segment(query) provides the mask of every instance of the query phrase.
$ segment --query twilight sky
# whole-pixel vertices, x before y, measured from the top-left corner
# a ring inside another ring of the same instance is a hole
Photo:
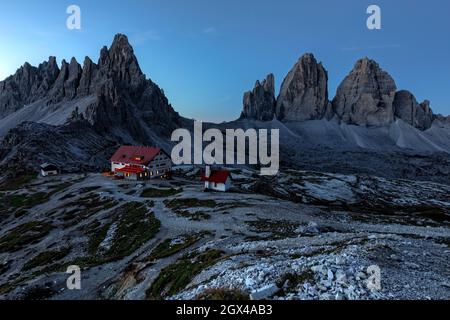
[[[184,116],[209,121],[222,121],[236,119],[241,112],[243,92],[251,89],[257,79],[263,79],[269,72],[275,73],[277,92],[285,75],[304,52],[312,52],[329,72],[330,99],[334,96],[336,88],[358,59],[365,56],[374,59],[393,76],[399,89],[409,89],[421,101],[428,98],[435,113],[450,114],[450,1],[446,0],[341,0],[141,0],[98,0],[94,1],[74,0],[31,1],[15,0],[0,2],[0,79],[7,77],[26,61],[36,66],[51,55],[57,56],[59,63],[64,57],[67,61],[74,55],[80,63],[87,54],[96,62],[102,45],[110,45],[114,35],[119,32],[128,35],[144,72],[163,89],[176,110]],[[366,28],[366,9],[371,4],[378,4],[382,10],[382,30],[371,31]],[[72,4],[80,6],[82,13],[82,30],[68,30],[66,26],[66,8]]]

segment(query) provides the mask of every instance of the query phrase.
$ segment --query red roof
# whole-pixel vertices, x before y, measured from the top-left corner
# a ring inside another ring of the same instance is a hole
[[[201,181],[204,182],[222,183],[226,183],[227,180],[230,176],[231,178],[230,172],[229,172],[225,170],[212,170],[211,174],[209,178],[206,177],[204,173],[202,173],[202,176]]]
[[[139,165],[146,165],[150,162],[161,152],[160,148],[149,147],[129,146],[121,146],[117,151],[111,158],[111,162],[115,162],[128,164]]]
[[[145,170],[141,167],[137,166],[126,166],[123,168],[116,169],[116,172],[122,172],[126,173],[135,174],[143,173],[144,171]]]

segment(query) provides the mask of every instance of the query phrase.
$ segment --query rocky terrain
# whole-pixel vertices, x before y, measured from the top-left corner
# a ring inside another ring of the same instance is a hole
[[[418,103],[412,93],[397,89],[394,79],[374,61],[367,58],[360,59],[339,87],[335,96],[331,101],[328,94],[328,75],[324,66],[311,54],[304,54],[284,78],[277,98],[274,77],[271,73],[263,82],[257,81],[253,90],[244,94],[243,111],[239,120],[220,124],[205,124],[206,127],[280,129],[281,158],[284,166],[316,170],[318,165],[324,168],[320,171],[337,172],[354,168],[350,173],[370,173],[388,177],[418,179],[441,181],[448,176],[450,147],[450,121],[448,117],[433,114],[429,101]],[[156,145],[171,152],[170,135],[175,128],[186,128],[192,131],[192,121],[184,118],[174,111],[163,91],[143,74],[133,49],[125,35],[117,34],[109,48],[103,47],[97,64],[87,56],[82,67],[74,58],[59,67],[54,56],[36,68],[26,63],[12,76],[0,82],[0,156],[1,180],[22,172],[35,171],[43,162],[52,162],[63,167],[66,173],[107,170],[108,159],[118,144]],[[348,154],[365,155],[366,159],[361,161],[358,155],[353,166],[341,165],[349,159]],[[424,162],[433,166],[427,175],[422,172]],[[405,168],[391,162],[404,163]]]
[[[126,36],[118,34],[109,48],[103,46],[97,65],[87,56],[82,67],[73,57],[68,64],[64,59],[59,69],[54,56],[36,68],[27,63],[12,76],[0,82],[0,137],[4,138],[1,147],[1,165],[11,166],[11,159],[15,159],[15,167],[35,170],[43,161],[50,160],[61,163],[76,159],[78,166],[70,166],[71,170],[79,171],[83,164],[87,167],[98,168],[98,163],[95,159],[103,146],[112,143],[134,143],[148,145],[157,145],[164,148],[169,148],[169,139],[173,130],[189,122],[175,112],[161,89],[143,74],[133,50]],[[74,146],[65,148],[64,152],[54,152],[52,136],[54,132],[64,132],[64,135],[58,135],[60,145]],[[80,132],[86,129],[92,139],[86,139]],[[104,152],[103,163],[111,154]],[[29,136],[33,136],[33,142],[27,141]],[[40,154],[32,154],[37,148]]]
[[[273,109],[272,114],[267,114],[274,98],[273,75],[269,76],[271,89],[267,90],[267,97],[263,94],[248,93],[244,94],[244,109],[242,118],[263,121],[271,121],[274,117],[283,122],[303,122],[311,120],[336,119],[340,122],[350,125],[370,127],[381,127],[390,125],[399,119],[420,130],[424,131],[431,128],[433,122],[441,120],[448,121],[448,118],[433,114],[428,100],[419,104],[413,94],[406,90],[397,91],[397,87],[394,80],[386,71],[382,70],[378,63],[366,57],[357,61],[354,67],[338,88],[334,99],[330,102],[328,94],[328,74],[323,65],[317,61],[312,54],[308,53],[303,55],[288,74],[282,83],[279,95],[275,103],[277,107]],[[258,91],[261,86],[258,81],[254,90]],[[261,117],[262,112],[265,116]]]
[[[307,171],[289,170],[269,180],[258,177],[257,171],[246,169],[233,169],[234,189],[231,193],[205,193],[199,180],[200,168],[182,167],[176,169],[173,180],[149,182],[145,184],[116,180],[96,174],[77,174],[51,178],[25,178],[1,186],[2,203],[0,225],[0,299],[284,299],[450,299],[450,290],[448,262],[450,257],[449,241],[450,237],[450,188],[443,184],[379,178],[359,175],[325,174]],[[82,266],[82,289],[71,291],[66,288],[66,268],[70,265]],[[379,266],[381,273],[381,290],[372,290],[367,284],[372,266]]]
[[[277,101],[276,114],[278,119],[285,121],[299,121],[314,120],[326,118],[328,119],[333,116],[330,103],[328,97],[328,75],[321,63],[318,63],[312,54],[304,54],[283,81]]]
[[[253,90],[245,93],[243,101],[244,109],[242,113],[241,118],[248,119],[253,119],[261,121],[271,121],[274,116],[276,100],[275,99],[275,87],[274,78],[273,74],[269,74],[265,80],[261,83],[257,81]]]
[[[257,167],[232,167],[234,189],[227,193],[205,192],[199,180],[201,167],[177,167],[172,180],[154,180],[143,183],[115,180],[98,173],[108,169],[110,157],[121,144],[153,145],[171,151],[170,135],[175,128],[192,128],[192,121],[182,117],[173,109],[163,91],[144,75],[127,37],[118,34],[109,48],[103,47],[97,64],[87,57],[82,66],[74,59],[58,66],[54,57],[35,68],[26,62],[15,74],[0,83],[0,299],[394,299],[449,299],[450,177],[450,117],[433,114],[429,100],[419,103],[411,92],[397,89],[394,79],[374,61],[367,58],[358,61],[330,101],[327,69],[311,54],[302,55],[284,80],[277,98],[274,75],[270,74],[244,95],[242,115],[238,120],[220,124],[205,123],[204,128],[235,129],[279,129],[281,171],[276,177],[259,177]],[[66,270],[71,264],[82,267],[82,289],[73,291],[66,288]],[[54,163],[63,169],[63,175],[49,178],[37,177],[37,169],[44,162]],[[374,266],[381,271],[381,289],[368,286]]]

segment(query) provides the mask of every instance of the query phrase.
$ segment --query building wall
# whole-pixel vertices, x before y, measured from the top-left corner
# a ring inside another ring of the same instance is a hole
[[[163,176],[168,173],[172,170],[172,163],[171,158],[161,151],[148,165],[143,167],[149,174],[149,179],[156,178]],[[115,173],[117,169],[124,168],[128,164],[124,162],[120,163],[111,162],[111,172]]]
[[[115,174],[116,169],[124,168],[127,165],[124,163],[119,163],[111,162],[111,172],[114,172]]]
[[[44,177],[53,175],[57,175],[58,173],[58,171],[47,171],[41,170],[41,175]]]
[[[228,178],[225,184],[223,183],[218,183],[216,184],[212,182],[205,182],[205,189],[208,189],[217,191],[224,192],[228,191],[231,187],[231,180]]]
[[[157,155],[153,161],[149,163],[148,168],[148,169],[151,174],[151,178],[154,178],[163,176],[172,170],[172,163],[171,158],[166,155],[165,153],[161,152],[161,153]]]

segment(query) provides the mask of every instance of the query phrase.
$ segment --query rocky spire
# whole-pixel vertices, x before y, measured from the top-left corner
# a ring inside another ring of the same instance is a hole
[[[241,118],[252,119],[262,121],[269,121],[273,120],[275,112],[275,92],[274,75],[270,73],[263,82],[257,81],[253,90],[245,93],[243,100],[243,106],[244,106]]]
[[[64,84],[65,96],[65,98],[70,100],[74,98],[75,98],[79,84],[82,73],[82,69],[75,58],[72,58],[70,63],[68,67],[68,77]]]
[[[115,81],[120,82],[122,86],[127,86],[133,88],[140,85],[145,78],[141,70],[133,49],[128,40],[127,36],[121,34],[117,34],[114,39],[112,44],[109,50],[105,47],[101,50],[99,62],[99,66],[101,73],[110,75]]]
[[[98,68],[98,67],[89,57],[85,57],[81,77],[77,91],[78,96],[86,96],[92,93],[94,93],[95,87],[94,89],[93,85],[95,82],[97,74]]]
[[[318,63],[312,54],[306,54],[301,57],[288,74],[284,80],[277,101],[276,114],[280,120],[289,121],[301,121],[319,119],[331,116],[331,106],[328,97],[328,90],[327,86],[328,78],[327,72],[324,68],[321,63]]]
[[[343,81],[338,88],[336,96],[333,101],[333,107],[334,111],[343,122],[353,124],[367,126],[381,126],[391,124],[394,120],[394,116],[393,103],[396,91],[396,85],[393,79],[387,72],[383,71],[376,62],[367,58],[358,61],[351,72]]]
[[[0,117],[3,117],[23,107],[24,105],[29,104],[45,97],[55,81],[59,73],[59,69],[56,63],[56,59],[54,57],[50,57],[48,61],[40,64],[38,68],[34,67],[27,63],[17,70],[15,74],[0,82]]]
[[[419,104],[414,96],[411,92],[405,90],[401,90],[396,93],[395,98],[393,104],[395,117],[400,119],[413,126],[421,130],[426,130],[430,128],[433,121],[434,117],[433,113],[429,105],[431,104],[426,100]]]

